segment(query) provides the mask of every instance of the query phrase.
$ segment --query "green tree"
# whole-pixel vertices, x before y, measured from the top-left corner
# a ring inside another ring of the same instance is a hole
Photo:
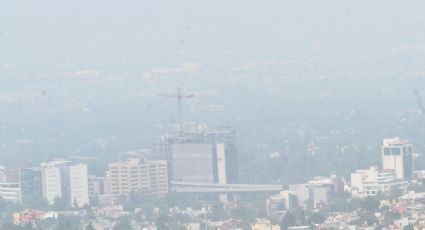
[[[224,210],[223,205],[221,202],[215,202],[211,207],[211,212],[210,217],[213,221],[217,221],[222,220],[226,217],[226,214]]]
[[[63,198],[57,197],[55,197],[53,201],[53,206],[52,204],[51,208],[56,211],[61,211],[65,210],[70,207],[69,206],[68,202]]]
[[[95,207],[99,206],[100,204],[100,203],[99,199],[98,194],[94,194],[96,195],[94,197],[90,199],[90,206]]]
[[[158,218],[156,222],[157,230],[185,230],[186,228],[176,219],[170,216],[161,214]]]
[[[321,213],[317,212],[314,212],[316,213],[312,213],[309,217],[308,215],[307,222],[309,224],[319,224],[324,222],[325,218]]]
[[[295,216],[296,224],[297,225],[305,225],[307,224],[306,213],[303,209],[294,209],[296,210],[292,210],[292,214]]]
[[[21,210],[21,208],[18,204],[5,200],[4,199],[0,197],[0,213],[2,214],[0,217],[0,219],[6,222],[12,219],[12,217],[13,213]]]
[[[242,223],[246,224],[250,224],[251,223],[255,220],[256,216],[256,214],[254,210],[248,207],[241,206],[243,207],[239,207],[233,210],[232,211],[232,217],[233,217],[242,221]]]
[[[85,230],[95,230],[92,224],[93,223],[89,223],[85,228]]]
[[[403,230],[414,230],[414,225],[410,224],[408,225],[403,227]]]
[[[20,226],[18,226],[12,223],[8,222],[4,223],[0,226],[0,229],[9,230],[24,230],[24,228]]]
[[[367,212],[377,212],[379,210],[380,202],[378,198],[376,197],[368,197],[364,199],[363,199],[361,203],[361,208]]]
[[[25,224],[26,225],[22,228],[26,230],[32,230],[33,228],[34,230],[33,225],[32,223],[29,223]]]
[[[378,219],[377,218],[373,212],[370,212],[366,211],[368,212],[361,212],[359,215],[360,218],[363,223],[367,223],[368,225],[372,225],[378,223]]]
[[[123,216],[118,219],[116,224],[113,229],[116,230],[127,230],[132,229],[132,227],[131,220],[129,216]]]
[[[401,214],[393,211],[391,210],[389,210],[385,212],[384,215],[383,225],[386,226],[387,226],[394,223],[395,220],[397,220],[401,218]]]
[[[296,220],[295,216],[292,212],[288,211],[283,217],[280,223],[280,226],[282,230],[287,230],[288,228],[296,225]]]

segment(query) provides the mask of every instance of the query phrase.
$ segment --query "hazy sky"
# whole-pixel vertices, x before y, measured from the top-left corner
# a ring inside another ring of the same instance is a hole
[[[186,117],[197,121],[240,122],[255,129],[266,123],[271,125],[262,131],[269,134],[300,121],[325,126],[336,116],[356,110],[365,111],[366,120],[394,118],[416,106],[413,90],[416,86],[425,93],[425,69],[423,63],[425,56],[425,0],[400,1],[396,0],[274,0],[266,1],[234,0],[230,1],[168,0],[74,0],[70,1],[44,0],[0,0],[0,116],[1,152],[28,153],[27,149],[59,153],[65,148],[72,152],[97,138],[121,137],[120,147],[139,148],[152,140],[152,130],[155,124],[176,120],[176,103],[172,99],[158,97],[159,93],[174,92],[179,85],[189,92],[202,92],[185,105]],[[225,109],[220,112],[196,112],[196,106],[222,105]],[[24,146],[15,143],[27,139],[33,140],[32,144]],[[372,110],[380,115],[368,117]],[[398,125],[388,120],[392,128]],[[302,115],[314,120],[301,119]],[[383,137],[376,134],[377,141]]]
[[[2,58],[24,56],[41,58],[45,56],[55,59],[60,58],[89,58],[114,59],[119,60],[120,56],[135,55],[147,58],[151,55],[166,53],[168,58],[176,58],[179,52],[184,52],[205,55],[209,53],[236,51],[267,55],[282,52],[291,52],[309,50],[313,48],[340,51],[356,49],[363,50],[392,46],[415,45],[424,39],[425,23],[424,9],[425,4],[422,0],[402,1],[313,0],[302,0],[244,1],[240,0],[230,1],[173,1],[169,0],[153,1],[129,1],[94,0],[88,1],[79,0],[71,1],[10,1],[2,0],[0,4],[0,54]]]

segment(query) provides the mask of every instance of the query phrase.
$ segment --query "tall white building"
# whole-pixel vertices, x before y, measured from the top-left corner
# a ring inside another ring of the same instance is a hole
[[[70,196],[72,203],[71,203],[73,206],[78,205],[76,206],[81,207],[85,205],[85,204],[89,204],[89,197],[88,180],[88,176],[87,165],[85,164],[77,164],[69,167],[70,173],[69,172],[70,178],[70,192],[71,196]]]
[[[70,206],[77,202],[78,207],[89,203],[88,193],[88,182],[87,165],[83,164],[73,164],[72,162],[63,160],[57,160],[41,164],[42,172],[42,184],[43,196],[50,204],[54,203],[56,199],[62,199]]]
[[[49,204],[53,204],[56,198],[57,199],[62,198],[62,186],[61,171],[59,167],[52,165],[43,165],[42,168],[43,193],[44,198],[47,200]]]
[[[385,170],[394,170],[397,178],[411,180],[413,177],[413,164],[412,149],[412,145],[406,140],[402,140],[398,137],[390,139],[384,139],[382,147],[382,168]]]

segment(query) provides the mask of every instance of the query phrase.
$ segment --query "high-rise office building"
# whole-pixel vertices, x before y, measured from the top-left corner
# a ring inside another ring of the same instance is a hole
[[[168,162],[169,168],[170,180],[174,181],[191,182],[216,183],[222,184],[233,183],[237,183],[238,179],[238,158],[235,140],[235,130],[231,128],[227,127],[216,130],[211,130],[204,124],[191,123],[184,124],[182,128],[174,132],[168,132],[161,136],[154,146],[154,150],[155,156]]]
[[[55,199],[60,199],[63,197],[62,192],[62,188],[61,171],[59,167],[53,166],[48,166],[46,165],[42,167],[43,183],[43,192],[45,199],[50,203],[48,204],[53,204],[55,201]]]
[[[168,193],[168,184],[167,161],[149,161],[139,158],[129,158],[126,162],[110,163],[109,166],[109,170],[107,173],[111,184],[111,195],[114,202],[120,195],[128,195],[132,192],[145,192],[153,194],[153,195],[162,196]]]
[[[70,173],[69,172],[70,178],[70,196],[72,203],[73,206],[76,206],[81,207],[89,203],[88,173],[86,164],[76,164],[69,167]]]
[[[46,163],[43,162],[41,166],[42,170],[43,192],[44,197],[50,204],[54,203],[56,199],[62,199],[68,206],[75,205],[75,201],[79,207],[89,203],[88,192],[88,182],[87,165],[83,164],[74,164],[70,161],[62,160],[59,160]]]
[[[397,137],[390,139],[384,139],[382,147],[382,166],[384,170],[394,170],[397,178],[411,180],[413,177],[413,158],[412,145],[406,140],[402,140]]]
[[[42,184],[42,173],[40,168],[20,168],[20,174],[19,181],[21,193],[21,202],[24,207],[28,207],[37,204],[41,203],[43,199]]]

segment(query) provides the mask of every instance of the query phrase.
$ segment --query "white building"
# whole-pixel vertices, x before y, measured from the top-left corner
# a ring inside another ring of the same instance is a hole
[[[317,177],[312,180],[308,181],[308,183],[302,184],[298,184],[290,185],[289,189],[296,197],[298,202],[297,202],[299,206],[308,205],[315,207],[322,204],[327,204],[329,197],[343,189],[338,187],[344,187],[338,184],[340,180],[335,176],[330,177]]]
[[[48,204],[53,204],[56,198],[62,198],[62,185],[61,172],[60,168],[52,165],[44,165],[42,168],[43,193],[44,198],[50,203]]]
[[[289,190],[294,194],[295,194],[297,198],[297,202],[299,206],[301,206],[307,204],[310,200],[310,188],[309,184],[295,184],[289,186]]]
[[[395,191],[400,191],[404,192],[407,190],[408,182],[403,179],[397,178],[394,170],[387,170],[379,171],[377,167],[373,166],[368,169],[364,170],[357,170],[353,173],[351,173],[351,191],[353,196],[360,197],[374,196],[380,193],[386,194],[390,194]]]
[[[279,193],[275,195],[270,196],[266,201],[267,212],[269,217],[279,217],[283,215],[286,211],[294,208],[298,206],[298,203],[296,195],[292,192],[288,190],[284,190]]]
[[[79,207],[89,203],[88,194],[88,182],[87,165],[83,164],[73,164],[71,161],[61,160],[41,163],[43,196],[50,204],[54,203],[56,199],[61,199],[71,206],[76,201]]]
[[[412,145],[406,140],[402,140],[398,137],[390,139],[384,139],[382,147],[382,168],[385,170],[395,170],[396,177],[400,179],[404,179],[411,180],[413,177],[413,168]]]
[[[237,150],[235,142],[236,131],[230,127],[223,127],[216,130],[210,130],[205,124],[189,123],[185,123],[182,128],[175,132],[166,132],[155,142],[154,149],[155,154],[158,158],[167,160],[168,168],[171,181],[218,184],[230,184],[237,183],[238,179],[238,161]]]
[[[76,206],[81,207],[85,205],[85,204],[89,204],[89,197],[88,180],[88,176],[87,165],[85,164],[77,164],[69,167],[70,173],[69,172],[70,178],[70,187],[71,201],[73,206],[78,205]]]
[[[182,144],[176,144],[172,145],[173,157],[173,163],[174,171],[173,175],[175,180],[182,181],[188,181],[210,183],[214,183],[213,164],[212,149],[212,145],[208,143],[187,143]]]
[[[20,192],[19,183],[0,183],[0,197],[5,200],[10,201],[15,203],[19,203],[20,201]]]
[[[318,185],[314,186],[311,186],[310,189],[310,198],[314,208],[321,204],[327,204],[330,196],[330,191],[331,193],[330,187],[327,185]]]

